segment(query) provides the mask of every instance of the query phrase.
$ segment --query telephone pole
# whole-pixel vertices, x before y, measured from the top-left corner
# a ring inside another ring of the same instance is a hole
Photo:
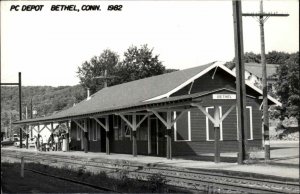
[[[92,78],[95,79],[103,79],[104,81],[104,88],[108,87],[107,86],[107,80],[112,79],[118,77],[116,76],[109,76],[107,75],[107,71],[105,68],[104,73],[104,75],[103,76],[99,76]]]
[[[33,116],[33,108],[32,99],[31,97],[30,106],[30,117],[32,120]],[[33,135],[32,130],[32,126],[30,126],[30,136],[32,139]]]
[[[242,8],[241,1],[233,0],[233,11],[234,31],[235,53],[236,75],[236,89],[237,99],[238,131],[238,164],[242,164],[246,158],[246,142],[245,138],[246,120],[246,93],[245,78],[244,55],[243,37],[242,14]]]
[[[288,14],[268,13],[264,13],[263,10],[263,0],[261,0],[260,3],[260,12],[258,13],[245,13],[241,15],[246,16],[258,17],[258,19],[260,26],[260,31],[261,51],[261,55],[262,73],[262,77],[263,97],[263,119],[264,139],[265,160],[270,160],[270,148],[269,129],[269,123],[268,106],[268,102],[267,93],[268,95],[267,86],[267,70],[266,66],[265,47],[264,24],[270,16],[271,17],[285,17],[290,15]]]

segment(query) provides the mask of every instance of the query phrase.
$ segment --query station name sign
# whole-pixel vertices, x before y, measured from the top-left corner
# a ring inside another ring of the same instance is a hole
[[[213,94],[213,99],[230,99],[228,100],[232,99],[236,99],[236,94]]]

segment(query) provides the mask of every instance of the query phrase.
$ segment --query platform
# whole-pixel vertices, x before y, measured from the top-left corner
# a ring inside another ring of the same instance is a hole
[[[233,174],[235,173],[240,175],[244,173],[250,176],[253,174],[264,176],[272,176],[284,178],[299,179],[299,142],[277,142],[271,146],[271,159],[270,163],[265,163],[260,160],[263,158],[263,152],[255,152],[256,156],[259,162],[255,164],[250,164],[238,165],[237,163],[229,162],[221,162],[217,164],[212,161],[204,161],[186,158],[174,158],[170,160],[161,157],[147,156],[138,155],[136,158],[131,155],[125,154],[113,154],[107,155],[104,153],[97,153],[93,152],[85,153],[81,151],[74,151],[66,152],[58,151],[42,152],[38,152],[34,149],[23,149],[12,147],[4,147],[0,149],[5,150],[12,150],[24,152],[37,152],[37,154],[50,154],[80,157],[85,157],[88,159],[97,159],[120,160],[124,160],[132,163],[138,163],[146,165],[158,166],[165,165],[173,167],[196,170],[201,170],[202,169],[216,171],[227,171]],[[222,153],[221,156],[223,158],[231,158],[236,160],[236,153]],[[202,156],[198,156],[201,158],[212,157],[212,155],[207,154]]]

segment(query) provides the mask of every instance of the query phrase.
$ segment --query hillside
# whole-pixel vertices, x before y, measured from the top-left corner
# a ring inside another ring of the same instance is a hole
[[[26,111],[26,105],[28,110],[28,118],[30,118],[30,103],[32,98],[33,110],[37,110],[37,114],[33,117],[39,117],[49,115],[56,111],[64,110],[70,107],[82,100],[86,97],[86,92],[84,88],[79,85],[74,86],[61,86],[57,87],[45,86],[22,86],[22,111],[23,119],[25,119]],[[19,119],[19,94],[18,87],[6,87],[2,86],[1,89],[1,131],[3,131],[4,127],[8,127],[10,122],[10,117],[12,118],[12,122]]]

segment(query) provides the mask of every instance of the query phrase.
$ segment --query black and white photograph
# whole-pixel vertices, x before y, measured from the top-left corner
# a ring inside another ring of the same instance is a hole
[[[127,0],[123,1],[95,0],[88,1],[80,0],[55,1],[49,0],[4,0],[0,2],[1,16],[0,40],[1,126],[1,193],[197,193],[212,194],[235,193],[299,193],[299,131],[300,113],[299,48],[299,0]]]

